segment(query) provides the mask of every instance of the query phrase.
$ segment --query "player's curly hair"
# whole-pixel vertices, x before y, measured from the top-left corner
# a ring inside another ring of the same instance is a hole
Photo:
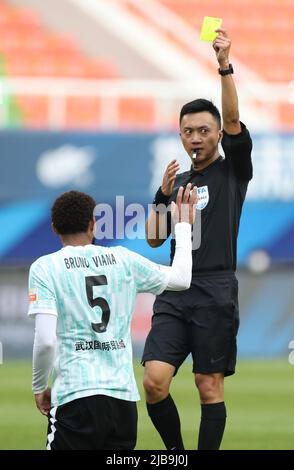
[[[182,108],[180,112],[180,125],[184,115],[194,113],[204,112],[208,112],[214,117],[217,122],[219,126],[220,129],[221,127],[221,118],[220,113],[218,109],[213,103],[213,102],[206,99],[200,98],[185,104]]]
[[[93,220],[94,215],[93,214],[96,204],[93,198],[85,193],[73,190],[64,193],[56,199],[51,209],[51,216],[52,222],[59,235],[66,235],[87,232],[90,220]]]

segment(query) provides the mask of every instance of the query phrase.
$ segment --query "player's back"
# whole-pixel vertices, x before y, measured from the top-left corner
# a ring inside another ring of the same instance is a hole
[[[67,324],[62,333],[66,336],[75,329],[79,335],[87,335],[91,330],[100,334],[120,336],[129,322],[136,291],[130,267],[126,255],[126,251],[119,247],[108,248],[90,245],[76,247],[68,246],[53,254],[45,257],[48,269],[51,275],[57,302],[59,319]]]
[[[36,291],[32,293],[36,297],[35,313],[41,307],[41,312],[57,314],[57,352],[53,374],[52,403],[58,405],[80,397],[98,393],[130,400],[139,399],[132,371],[132,350],[130,334],[130,323],[137,291],[130,261],[131,252],[120,247],[108,248],[90,245],[76,247],[67,246],[57,252],[40,258],[31,267],[31,279],[38,278],[44,283],[44,292],[38,281]],[[30,288],[34,290],[34,283],[30,282]]]
[[[57,351],[53,373],[52,396],[52,405],[57,406],[77,398],[98,394],[103,394],[126,400],[136,401],[139,397],[133,371],[130,326],[136,294],[142,292],[162,293],[167,284],[167,275],[154,263],[122,247],[107,248],[93,245],[84,246],[66,246],[57,252],[40,258],[31,266],[29,279],[30,295],[29,315],[42,314],[57,315]]]

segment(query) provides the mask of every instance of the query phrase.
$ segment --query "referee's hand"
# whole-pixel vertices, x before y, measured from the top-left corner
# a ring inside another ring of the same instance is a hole
[[[192,184],[188,183],[185,189],[181,186],[179,189],[177,194],[176,203],[172,202],[171,211],[173,223],[175,224],[179,222],[186,222],[192,225],[195,221],[196,213],[196,205],[198,201],[198,195],[196,186],[192,188]]]
[[[176,173],[179,169],[180,167],[177,161],[174,158],[168,165],[164,174],[162,183],[161,188],[162,191],[165,196],[170,196],[172,193],[176,177]]]
[[[218,62],[220,66],[220,67],[227,68],[229,67],[229,56],[231,45],[231,41],[225,29],[220,28],[215,30],[218,34],[216,38],[213,42],[213,47],[215,51]]]

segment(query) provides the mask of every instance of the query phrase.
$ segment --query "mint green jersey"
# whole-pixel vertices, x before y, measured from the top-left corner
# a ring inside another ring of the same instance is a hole
[[[136,401],[139,396],[133,372],[130,327],[136,294],[142,292],[161,293],[167,286],[167,273],[160,266],[133,252],[121,247],[108,248],[91,245],[74,247],[68,245],[57,252],[41,257],[31,265],[29,277],[29,291],[30,305],[28,315],[47,313],[57,315],[57,351],[53,370],[51,398],[53,406],[58,406],[78,398],[99,394],[106,395],[125,400]]]

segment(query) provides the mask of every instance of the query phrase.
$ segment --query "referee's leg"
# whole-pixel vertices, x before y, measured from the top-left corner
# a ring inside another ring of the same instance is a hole
[[[185,322],[173,315],[161,314],[153,316],[152,323],[152,327],[147,338],[143,355],[142,362],[145,366],[144,379],[144,386],[146,397],[147,410],[152,422],[159,433],[167,449],[184,449],[181,433],[181,427],[179,415],[175,404],[169,392],[169,388],[173,377],[178,369],[189,353],[186,333]]]
[[[226,423],[226,409],[224,399],[224,376],[230,375],[234,374],[236,359],[236,338],[238,322],[237,321],[237,311],[232,303],[223,305],[213,305],[199,308],[195,311],[191,321],[189,331],[191,348],[193,359],[193,371],[195,375],[195,382],[199,392],[201,407],[201,419],[198,442],[198,450],[218,450],[220,447]]]
[[[221,444],[225,427],[226,419],[226,410],[224,400],[224,373],[212,373],[210,374],[195,374],[195,382],[198,389],[201,403],[201,418],[198,441],[198,450],[218,450]]]

